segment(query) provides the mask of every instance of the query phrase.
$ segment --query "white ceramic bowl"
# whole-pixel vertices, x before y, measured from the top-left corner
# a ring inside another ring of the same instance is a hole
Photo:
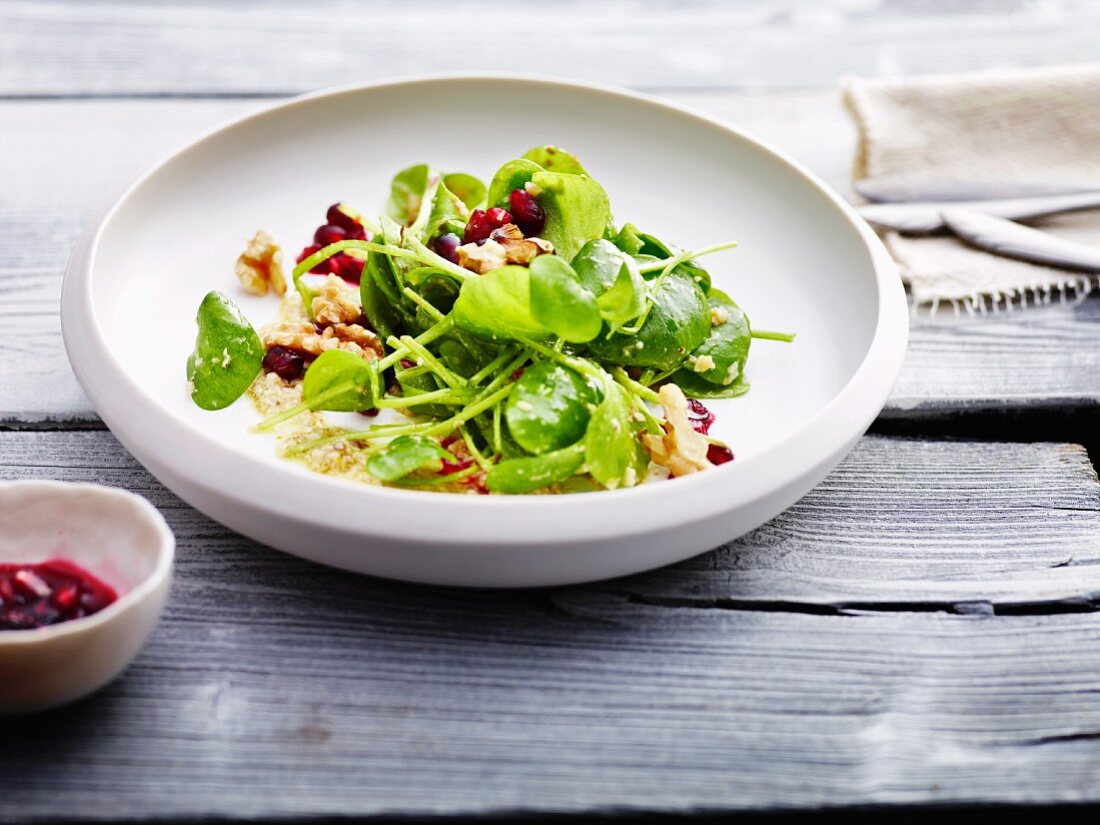
[[[83,236],[70,261],[61,302],[65,341],[75,373],[106,423],[140,461],[182,498],[222,523],[274,547],[349,570],[424,582],[481,586],[553,585],[625,574],[680,560],[716,546],[763,523],[806,493],[844,456],[881,409],[901,365],[908,332],[906,301],[895,268],[879,242],[848,205],[797,164],[721,122],[643,96],[589,85],[529,78],[438,76],[321,93],[271,107],[213,132],[153,169]],[[738,238],[741,247],[705,260],[716,284],[734,297],[759,327],[797,331],[793,346],[756,341],[747,371],[753,390],[743,398],[717,403],[715,434],[730,443],[738,459],[711,472],[626,490],[569,496],[476,497],[368,487],[323,477],[275,456],[272,439],[247,433],[258,417],[246,399],[217,414],[199,410],[188,397],[183,364],[194,343],[194,311],[208,289],[230,293],[257,326],[272,318],[274,301],[240,294],[232,266],[249,234],[264,227],[294,253],[307,242],[329,203],[342,199],[364,209],[381,209],[393,172],[418,161],[488,177],[500,163],[544,142],[575,150],[610,193],[617,222],[629,221],[687,248]]]
[[[0,563],[37,563],[60,558],[74,563],[113,587],[120,597],[115,602],[91,616],[33,630],[0,631],[0,713],[25,713],[54,707],[81,698],[110,682],[133,660],[155,626],[169,590],[175,538],[159,513],[144,498],[121,490],[88,484],[74,484],[46,481],[0,482]]]

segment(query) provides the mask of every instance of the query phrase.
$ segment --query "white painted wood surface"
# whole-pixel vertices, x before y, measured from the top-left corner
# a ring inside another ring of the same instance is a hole
[[[510,593],[439,590],[350,577],[259,547],[187,508],[145,473],[101,426],[67,367],[55,307],[67,251],[82,226],[147,165],[222,120],[296,91],[416,72],[486,70],[544,72],[641,88],[723,118],[782,148],[845,192],[853,137],[834,93],[841,74],[930,73],[1100,58],[1100,5],[1086,0],[901,3],[891,0],[631,0],[487,3],[433,0],[400,3],[324,2],[0,0],[0,332],[0,478],[57,478],[114,484],[144,493],[165,513],[180,541],[177,577],[166,618],[135,667],[104,693],[57,714],[0,723],[0,822],[79,820],[310,819],[422,814],[768,811],[896,805],[1100,803],[1100,484],[1083,448],[1067,444],[973,443],[939,436],[982,431],[988,412],[1018,441],[1061,435],[1064,421],[1090,439],[1100,411],[1100,298],[994,318],[918,317],[904,371],[878,426],[916,434],[916,438],[868,437],[830,478],[793,509],[738,542],[672,568],[586,587]]]

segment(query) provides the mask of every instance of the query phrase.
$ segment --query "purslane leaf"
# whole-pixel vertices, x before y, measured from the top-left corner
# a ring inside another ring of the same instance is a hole
[[[342,350],[330,350],[321,354],[307,369],[303,383],[303,400],[311,409],[354,412],[370,409],[373,405],[373,374],[367,361],[355,354]]]
[[[205,296],[199,307],[196,318],[198,328],[195,347],[187,362],[186,371],[192,398],[199,407],[208,410],[216,410],[226,408],[245,393],[260,371],[265,352],[262,342],[252,326],[234,303],[220,292],[212,291]]]

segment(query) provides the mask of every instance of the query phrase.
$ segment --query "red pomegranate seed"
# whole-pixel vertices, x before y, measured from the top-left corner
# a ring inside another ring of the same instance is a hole
[[[0,564],[0,631],[38,628],[82,617],[97,612],[117,599],[117,595],[112,588],[80,568],[68,562],[56,560],[38,564]]]
[[[482,241],[488,238],[494,228],[488,219],[486,213],[481,210],[474,210],[471,214],[464,232],[463,241],[467,243]]]
[[[331,259],[331,266],[332,272],[351,284],[358,284],[361,278],[364,266],[364,261],[352,257],[343,253],[339,253]]]
[[[714,415],[706,406],[696,399],[690,398],[688,401],[688,417],[694,429],[698,432],[704,435],[708,434],[709,430],[715,419]]]
[[[454,264],[459,264],[457,250],[463,241],[455,233],[448,233],[437,238],[434,244],[434,251],[439,255]]]
[[[708,447],[707,458],[710,463],[714,465],[720,465],[734,460],[734,455],[730,449],[724,445],[710,444]]]
[[[486,211],[486,217],[494,224],[494,228],[498,228],[509,223],[513,223],[512,215],[505,209],[498,207],[493,207]]]
[[[476,210],[472,212],[464,233],[464,242],[467,243],[484,241],[489,237],[493,230],[512,222],[512,216],[508,211],[495,206],[487,211]]]
[[[304,370],[304,358],[300,353],[285,347],[276,345],[270,348],[262,360],[262,366],[265,372],[273,372],[285,380],[294,380],[300,377]]]
[[[347,239],[348,235],[347,230],[337,225],[327,224],[319,227],[315,232],[314,237],[315,243],[324,246],[342,241]]]
[[[311,273],[320,274],[328,274],[332,272],[331,261],[331,257],[319,263],[309,270]],[[322,248],[320,244],[312,244],[301,251],[296,260],[298,264]]]
[[[457,459],[453,462],[445,459],[442,462],[441,475],[449,475],[466,469],[473,465],[473,459]]]
[[[534,237],[543,231],[546,221],[546,213],[533,196],[522,189],[515,189],[510,194],[509,200],[512,214],[515,223],[526,237]]]
[[[326,212],[326,220],[327,224],[334,225],[342,229],[349,235],[363,231],[362,225],[355,219],[341,210],[341,203],[331,205]]]

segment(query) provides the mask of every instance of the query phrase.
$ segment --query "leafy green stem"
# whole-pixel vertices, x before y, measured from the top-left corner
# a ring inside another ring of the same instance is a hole
[[[754,339],[772,340],[788,343],[794,342],[796,334],[783,332],[753,329],[750,336]]]

